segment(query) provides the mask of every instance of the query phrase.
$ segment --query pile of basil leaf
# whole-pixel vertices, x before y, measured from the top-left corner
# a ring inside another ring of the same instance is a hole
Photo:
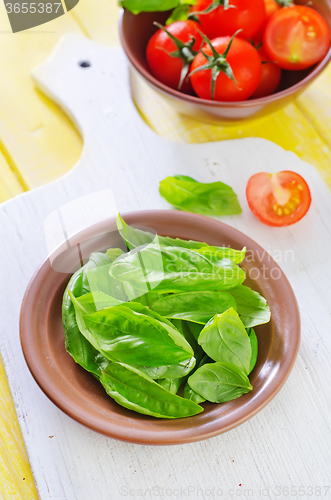
[[[160,236],[128,226],[119,215],[117,222],[119,232],[128,249],[125,254],[120,248],[113,248],[104,253],[93,253],[88,262],[72,276],[64,294],[62,311],[66,348],[75,361],[99,380],[108,394],[119,404],[137,412],[161,418],[178,418],[192,416],[204,411],[200,403],[206,401],[221,403],[235,399],[252,390],[248,376],[256,364],[258,345],[253,327],[269,321],[270,311],[265,299],[256,292],[243,285],[245,274],[238,264],[243,261],[246,252],[223,247],[215,247],[199,242]]]

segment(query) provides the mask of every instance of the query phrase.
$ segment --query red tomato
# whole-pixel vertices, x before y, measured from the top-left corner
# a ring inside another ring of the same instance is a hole
[[[270,60],[276,61],[281,68],[289,70],[299,70],[307,68],[323,59],[327,53],[330,47],[330,31],[327,23],[319,13],[309,7],[301,6],[284,7],[274,14],[267,25],[264,34],[263,45],[267,55]]]
[[[264,23],[266,18],[264,0],[230,0],[229,5],[233,6],[225,10],[221,5],[214,10],[207,14],[199,14],[199,20],[203,30],[210,39],[222,36],[231,36],[239,29],[243,29],[239,36],[245,39],[254,39],[255,34],[259,32]],[[200,12],[206,10],[211,4],[213,0],[197,0],[197,4],[193,7],[192,11]]]
[[[265,6],[266,18],[264,23],[258,32],[254,36],[254,41],[258,43],[262,41],[265,28],[266,24],[273,14],[281,8],[280,4],[275,0],[264,0],[265,4]]]
[[[178,89],[181,73],[183,66],[183,62],[181,56],[175,57],[168,55],[178,50],[176,46],[167,33],[160,29],[150,38],[147,47],[146,56],[149,67],[153,75],[161,82],[174,89]],[[202,37],[198,30],[198,23],[188,20],[186,21],[178,21],[173,23],[166,28],[169,32],[184,43],[189,42],[193,36],[195,40],[193,48],[197,53],[202,43]],[[179,90],[190,93],[192,89],[188,76],[187,76]]]
[[[309,188],[305,180],[299,174],[289,171],[282,171],[276,174],[271,174],[263,172],[254,175],[249,179],[246,189],[246,195],[249,206],[252,211],[257,218],[264,223],[270,226],[287,226],[298,222],[307,212],[311,203],[311,196]]]
[[[278,11],[281,7],[277,2],[276,0],[263,0],[265,1],[265,5],[266,15],[267,20],[269,20],[274,13]]]
[[[259,84],[257,88],[251,97],[254,98],[259,98],[267,96],[273,94],[277,88],[280,82],[281,76],[281,69],[275,64],[268,59],[262,46],[258,51],[262,64],[262,73],[261,78]]]
[[[293,6],[293,2],[290,0],[264,0],[265,3],[266,19],[264,24],[257,35],[255,35],[254,40],[258,43],[262,41],[265,28],[266,25],[269,20],[273,15],[276,12],[283,7]]]
[[[227,60],[232,69],[236,83],[228,77],[225,73],[221,72],[218,76],[216,81],[214,99],[218,101],[240,101],[248,99],[256,89],[261,78],[262,68],[261,60],[255,48],[248,42],[242,39],[235,38],[228,53]],[[200,51],[195,58],[191,67],[191,83],[197,95],[202,98],[207,99],[212,99],[211,89],[212,69],[198,71],[192,75],[193,71],[203,65],[207,62],[205,57]],[[213,46],[219,54],[223,54],[228,46],[231,37],[220,37],[211,41]],[[208,55],[212,55],[212,49],[206,44],[202,50]]]

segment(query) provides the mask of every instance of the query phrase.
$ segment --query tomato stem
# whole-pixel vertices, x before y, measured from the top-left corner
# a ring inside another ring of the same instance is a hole
[[[276,0],[277,3],[282,7],[286,7],[291,6],[293,5],[293,1],[291,0]]]
[[[197,72],[202,70],[206,70],[210,69],[212,74],[211,81],[211,96],[214,101],[216,80],[220,73],[223,72],[229,78],[237,85],[238,84],[234,76],[232,68],[227,61],[227,57],[232,44],[234,39],[242,30],[238,30],[231,38],[228,45],[225,50],[224,53],[220,54],[218,53],[206,35],[201,32],[200,33],[206,43],[210,48],[212,52],[212,56],[208,55],[201,49],[201,53],[203,54],[207,61],[207,63],[203,65],[191,72],[189,76],[190,76]]]
[[[188,18],[191,18],[198,15],[203,14],[201,15],[207,14],[213,11],[219,7],[220,6],[221,6],[226,10],[230,9],[231,8],[237,8],[236,6],[228,4],[230,0],[213,0],[212,2],[205,10],[201,11],[193,11],[192,13],[188,14]]]
[[[174,58],[181,58],[183,65],[181,72],[180,79],[178,86],[179,91],[189,71],[190,66],[198,52],[193,49],[196,40],[194,36],[190,35],[190,40],[186,44],[172,34],[165,28],[160,24],[154,21],[154,25],[155,25],[166,33],[174,43],[177,48],[178,49],[172,52],[167,52],[163,47],[158,47],[159,50],[163,50],[165,52],[170,56]]]

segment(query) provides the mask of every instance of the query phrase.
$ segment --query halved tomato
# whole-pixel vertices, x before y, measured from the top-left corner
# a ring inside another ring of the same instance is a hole
[[[285,7],[275,12],[267,24],[265,29],[263,41],[263,46],[269,59],[276,62],[282,68],[288,70],[301,70],[309,67],[323,59],[327,53],[330,47],[330,30],[328,24],[320,14],[311,8],[304,6],[294,5],[296,6]]]
[[[307,182],[298,174],[291,171],[283,171],[273,174],[262,172],[254,175],[249,179],[246,189],[246,195],[249,207],[257,218],[264,223],[270,226],[287,226],[298,222],[307,212],[311,203],[311,195]]]

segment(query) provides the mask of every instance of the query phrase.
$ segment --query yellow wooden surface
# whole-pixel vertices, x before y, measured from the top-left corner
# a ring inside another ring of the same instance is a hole
[[[24,445],[13,402],[12,401],[1,357],[0,358],[0,496],[1,500],[19,500],[23,499],[32,500],[37,500],[38,497],[29,465]]]
[[[113,46],[118,45],[117,25],[118,11],[116,0],[80,0],[79,4],[69,13],[43,26],[13,35],[2,2],[0,5],[0,100],[0,202],[59,177],[73,167],[82,152],[82,140],[73,125],[59,108],[35,88],[29,75],[32,68],[43,61],[51,52],[61,35],[68,32],[82,33],[100,43]],[[202,124],[191,118],[180,116],[151,91],[140,78],[134,80],[136,104],[145,120],[156,132],[174,141],[187,142],[205,142],[233,138],[254,136],[270,139],[286,149],[296,152],[300,157],[316,166],[331,188],[331,155],[331,66],[297,101],[269,116],[239,125],[221,127]],[[0,356],[0,500],[34,500],[37,495]]]

